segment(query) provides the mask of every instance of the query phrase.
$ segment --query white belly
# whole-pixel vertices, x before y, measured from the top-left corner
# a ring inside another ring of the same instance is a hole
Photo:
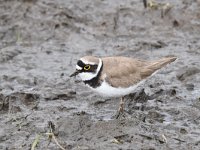
[[[107,83],[104,80],[101,85],[102,86],[100,86],[96,88],[92,88],[89,86],[92,90],[100,94],[101,96],[106,97],[121,97],[129,94],[134,92],[135,89],[142,84],[148,79],[153,76],[158,72],[156,70],[153,74],[145,79],[142,80],[136,84],[131,86],[127,88],[124,88],[120,87],[116,88],[111,86]]]
[[[91,88],[92,90],[98,93],[102,96],[107,97],[119,97],[127,95],[131,93],[137,88],[138,84],[132,86],[127,88],[123,88],[121,87],[115,88],[111,86],[107,83],[105,81],[101,84],[102,85],[96,88],[95,89]]]

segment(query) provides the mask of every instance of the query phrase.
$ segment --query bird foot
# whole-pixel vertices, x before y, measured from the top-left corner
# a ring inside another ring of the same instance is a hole
[[[124,107],[124,97],[121,97],[121,99],[119,107],[117,113],[111,118],[116,119],[121,118],[121,117],[125,118]]]
[[[112,118],[116,119],[125,118],[125,115],[124,111],[117,111],[117,112]]]

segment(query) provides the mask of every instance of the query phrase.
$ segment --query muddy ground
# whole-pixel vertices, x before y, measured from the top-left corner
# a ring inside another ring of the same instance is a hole
[[[115,149],[141,149],[145,150],[172,149],[188,150],[200,149],[200,29],[200,0],[182,0],[178,1],[170,0],[157,1],[164,5],[152,5],[145,9],[141,0],[125,0],[121,1],[109,0],[57,0],[0,0],[0,150],[12,150],[16,149],[26,150],[31,149],[31,145],[37,144],[36,149],[44,149],[55,150],[60,148],[53,139],[48,138],[51,128],[59,144],[65,149]],[[107,56],[114,55],[126,56],[149,60],[157,59],[164,56],[173,55],[178,57],[177,61],[160,70],[157,74],[149,79],[133,93],[126,97],[125,116],[117,120],[112,118],[118,108],[119,98],[107,99],[103,98],[92,92],[76,79],[70,79],[69,76],[75,68],[76,61],[83,55]]]

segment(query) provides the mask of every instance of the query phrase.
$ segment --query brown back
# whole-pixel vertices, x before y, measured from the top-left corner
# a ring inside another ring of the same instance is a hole
[[[156,61],[144,61],[130,58],[126,57],[104,57],[103,59],[102,57],[103,65],[102,76],[101,80],[103,80],[105,79],[108,83],[114,87],[128,87],[137,83],[143,79],[149,76],[155,72],[157,70],[161,68],[167,64],[174,61],[177,58],[173,57],[166,57]]]

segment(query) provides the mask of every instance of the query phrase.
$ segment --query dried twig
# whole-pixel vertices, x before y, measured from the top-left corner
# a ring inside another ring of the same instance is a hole
[[[59,143],[54,134],[55,133],[46,133],[46,136],[47,134],[50,139],[52,138],[55,142],[58,147],[63,150],[64,150],[66,149],[62,147]]]
[[[33,143],[32,142],[31,150],[34,150],[35,148],[38,144],[40,139],[40,135],[37,135]]]
[[[48,124],[50,131],[47,133],[45,134],[48,135],[48,139],[49,139],[51,143],[51,139],[53,139],[58,147],[63,150],[64,150],[66,149],[61,146],[56,138],[54,133],[55,129],[55,125],[50,121],[49,120]]]

